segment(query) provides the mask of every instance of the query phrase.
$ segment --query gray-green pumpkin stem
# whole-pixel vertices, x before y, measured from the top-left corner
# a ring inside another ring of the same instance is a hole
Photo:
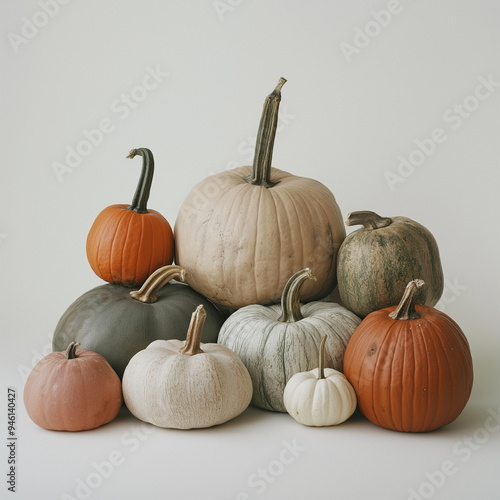
[[[325,349],[325,345],[327,338],[325,334],[322,338],[320,345],[319,352],[319,361],[318,376],[318,380],[323,379],[325,379],[324,370],[324,359],[325,355],[324,353]]]
[[[393,222],[391,218],[383,217],[380,216],[374,212],[370,211],[358,211],[349,213],[346,221],[346,225],[350,226],[357,225],[363,225],[365,229],[369,229],[371,230],[378,229],[389,226]]]
[[[134,290],[129,293],[130,297],[145,303],[155,303],[158,299],[157,295],[161,288],[173,279],[183,282],[185,282],[188,272],[183,267],[174,265],[168,265],[158,269],[150,275],[139,290]]]
[[[284,288],[281,299],[281,303],[282,313],[278,320],[282,322],[295,322],[304,318],[301,312],[300,301],[300,290],[304,282],[308,279],[316,280],[316,277],[310,268],[306,268],[296,273],[289,279]]]
[[[398,320],[411,320],[420,318],[421,316],[415,309],[416,294],[419,288],[421,288],[425,284],[424,280],[416,279],[409,282],[407,286],[400,302],[396,309],[388,315],[393,319]]]
[[[272,156],[278,120],[278,114],[281,97],[281,89],[287,80],[281,77],[273,92],[266,98],[259,126],[254,157],[252,174],[244,178],[245,181],[251,184],[263,186],[269,188],[278,183],[270,179]]]
[[[203,305],[199,305],[192,315],[186,338],[186,342],[183,348],[179,349],[179,353],[192,356],[204,352],[200,347],[203,326],[206,318],[206,312]]]
[[[128,158],[133,158],[137,155],[143,156],[143,162],[141,174],[132,203],[132,204],[126,208],[141,214],[148,214],[147,206],[147,202],[149,198],[150,192],[154,171],[154,159],[151,151],[146,148],[139,148],[137,149],[132,149],[127,157]]]
[[[74,341],[69,344],[65,354],[65,359],[69,360],[71,359],[75,359],[79,356],[76,355],[76,351],[79,346],[80,346],[80,342],[79,342]]]

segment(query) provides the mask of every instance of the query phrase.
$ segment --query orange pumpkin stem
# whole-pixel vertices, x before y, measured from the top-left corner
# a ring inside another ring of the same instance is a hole
[[[69,344],[69,345],[66,351],[65,358],[66,359],[68,360],[77,358],[76,351],[80,344],[79,342],[74,341]]]
[[[252,175],[243,178],[245,181],[251,184],[264,186],[269,189],[280,181],[275,182],[270,179],[272,156],[278,120],[278,114],[281,97],[281,89],[287,80],[281,77],[273,92],[266,98],[259,126],[254,157]]]
[[[154,171],[154,159],[151,151],[146,148],[139,148],[137,149],[132,149],[127,157],[128,158],[133,158],[137,155],[141,155],[143,158],[143,162],[141,174],[132,203],[127,209],[141,214],[145,214],[149,213],[147,209],[147,202],[149,198],[150,192]]]
[[[325,345],[327,337],[325,334],[322,338],[320,345],[319,352],[319,357],[318,380],[323,379],[325,379],[324,370],[324,357]]]
[[[179,350],[179,353],[191,356],[205,352],[200,347],[203,326],[206,318],[206,312],[203,305],[199,305],[192,315],[191,321],[188,329],[185,346]]]
[[[406,288],[402,298],[397,308],[389,314],[389,317],[396,320],[411,320],[420,318],[422,316],[415,310],[416,292],[426,283],[422,280],[416,279],[409,282]]]
[[[150,275],[139,290],[134,290],[129,293],[130,297],[145,303],[155,303],[158,299],[157,295],[161,288],[173,279],[183,282],[185,282],[188,272],[180,266],[169,265],[158,269]]]
[[[365,229],[371,230],[378,229],[389,226],[393,222],[391,218],[383,217],[380,216],[374,212],[370,211],[359,211],[348,214],[346,225],[350,226],[357,225],[363,225]]]
[[[312,279],[316,282],[316,277],[310,268],[306,268],[296,273],[289,279],[284,288],[281,299],[282,313],[278,320],[282,322],[295,322],[304,318],[301,312],[300,301],[300,290],[306,279]]]

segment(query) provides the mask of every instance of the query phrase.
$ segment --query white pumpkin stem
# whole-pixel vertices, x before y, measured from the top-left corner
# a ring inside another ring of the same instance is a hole
[[[278,84],[272,93],[268,95],[265,101],[259,126],[254,157],[252,175],[243,178],[245,181],[251,184],[263,186],[269,188],[280,182],[271,181],[270,176],[273,150],[278,120],[278,113],[281,96],[281,89],[287,80],[281,77]]]
[[[69,344],[65,354],[65,359],[69,360],[77,358],[76,351],[80,344],[79,342],[74,341]]]
[[[380,216],[374,212],[370,211],[359,211],[348,214],[346,225],[350,226],[357,225],[363,225],[365,229],[371,230],[378,229],[389,226],[393,222],[391,218],[383,217]]]
[[[289,279],[284,288],[281,299],[282,313],[278,320],[282,322],[295,322],[304,318],[301,312],[300,301],[300,290],[305,280],[310,279],[316,280],[316,277],[310,268],[306,268],[296,273]]]
[[[406,288],[402,298],[397,308],[393,312],[389,314],[389,317],[396,320],[409,320],[421,318],[421,315],[415,310],[416,292],[426,283],[422,280],[416,279],[409,282]]]
[[[320,345],[319,352],[319,361],[318,376],[318,380],[323,379],[325,379],[324,370],[324,357],[325,345],[327,338],[325,334],[322,338]]]
[[[186,342],[183,348],[179,349],[179,353],[192,356],[204,352],[200,347],[203,326],[206,318],[206,313],[203,305],[199,305],[192,315],[186,338]]]
[[[163,286],[173,279],[183,282],[185,282],[188,272],[180,266],[173,265],[169,265],[158,269],[151,274],[139,290],[134,290],[129,293],[131,298],[147,303],[155,303],[158,299],[157,294]]]

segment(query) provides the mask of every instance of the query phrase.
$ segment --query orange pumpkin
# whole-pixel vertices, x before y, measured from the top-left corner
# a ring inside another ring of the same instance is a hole
[[[444,426],[457,418],[465,407],[471,392],[473,380],[472,358],[468,342],[459,326],[447,315],[431,307],[419,305],[415,306],[416,291],[425,283],[421,280],[413,280],[408,284],[400,304],[373,312],[364,319],[352,336],[346,349],[344,361],[344,373],[356,390],[360,410],[372,422],[384,428],[408,432],[425,432]]]
[[[159,212],[146,208],[154,171],[154,160],[151,151],[145,147],[131,150],[127,158],[131,158],[140,154],[143,158],[142,173],[131,205],[120,204],[108,206],[96,218],[88,234],[86,248],[88,260],[96,275],[108,282],[133,287],[142,285],[149,275],[159,268],[173,263],[173,234],[170,224]]]
[[[122,404],[121,381],[104,357],[92,351],[82,350],[76,351],[79,343],[71,342],[66,352],[54,352],[44,357],[35,365],[26,382],[24,390],[24,402],[28,415],[38,425],[48,430],[77,431],[92,429],[107,423],[114,419],[118,413]]]

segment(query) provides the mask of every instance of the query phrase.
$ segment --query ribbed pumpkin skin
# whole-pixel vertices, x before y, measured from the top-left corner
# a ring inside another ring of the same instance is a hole
[[[103,357],[93,352],[85,350],[79,350],[77,359],[65,360],[65,352],[55,352],[48,355],[37,363],[28,377],[24,390],[24,403],[29,416],[38,425],[46,429],[64,431],[78,431],[92,429],[109,422],[115,418],[119,411],[122,404],[121,382],[111,367]]]
[[[216,342],[219,331],[223,323],[223,317],[214,305],[186,285],[179,283],[168,283],[158,293],[158,301],[150,304],[141,302],[128,297],[130,290],[122,286],[108,284],[97,287],[85,293],[70,305],[57,324],[54,334],[52,347],[54,351],[62,351],[73,340],[80,342],[82,347],[97,352],[106,358],[121,378],[129,360],[138,352],[155,340],[184,339],[188,329],[192,312],[200,304],[204,304],[207,314],[202,340],[206,342]]]
[[[110,283],[116,283],[131,287],[140,286],[152,272],[161,267],[172,263],[173,257],[173,233],[168,221],[158,212],[151,209],[145,214],[129,210],[125,204],[110,205],[102,211],[95,220],[88,234],[86,247],[88,260],[93,270],[97,276]]]
[[[250,373],[253,385],[253,393],[252,404],[265,409],[282,412],[286,411],[283,400],[285,387],[290,378],[297,373],[311,370],[318,365],[318,347],[323,336],[327,335],[325,350],[325,366],[341,371],[343,358],[347,342],[360,322],[359,318],[338,304],[319,302],[313,302],[301,306],[301,311],[304,318],[299,321],[291,323],[278,321],[282,310],[280,305],[269,306],[251,305],[237,311],[228,318],[221,329],[218,342],[230,348],[240,357]]]
[[[175,225],[176,262],[189,271],[188,283],[196,290],[217,304],[236,309],[251,304],[267,304],[279,302],[282,290],[290,276],[298,269],[313,267],[318,281],[305,283],[301,295],[304,302],[324,298],[336,285],[336,259],[338,250],[345,237],[345,230],[340,210],[333,195],[328,188],[316,180],[299,177],[275,168],[271,168],[271,180],[280,182],[269,188],[244,182],[243,177],[252,174],[252,166],[233,169],[211,176],[197,184],[182,204]]]
[[[398,304],[408,282],[416,277],[423,279],[427,285],[418,291],[416,302],[428,306],[434,306],[440,299],[445,285],[437,243],[431,233],[422,225],[405,217],[392,217],[392,222],[389,226],[377,229],[358,229],[347,236],[340,249],[337,261],[337,275],[339,291],[342,303],[357,315],[363,318],[372,312]]]
[[[395,320],[387,316],[397,308],[392,307],[371,313],[356,330],[348,344],[344,360],[344,373],[355,389],[360,410],[370,421],[384,428],[408,432],[423,432],[432,430],[450,423],[460,415],[470,396],[473,380],[472,358],[467,340],[459,326],[447,315],[433,308],[419,305],[415,308],[422,318],[410,320]]]

